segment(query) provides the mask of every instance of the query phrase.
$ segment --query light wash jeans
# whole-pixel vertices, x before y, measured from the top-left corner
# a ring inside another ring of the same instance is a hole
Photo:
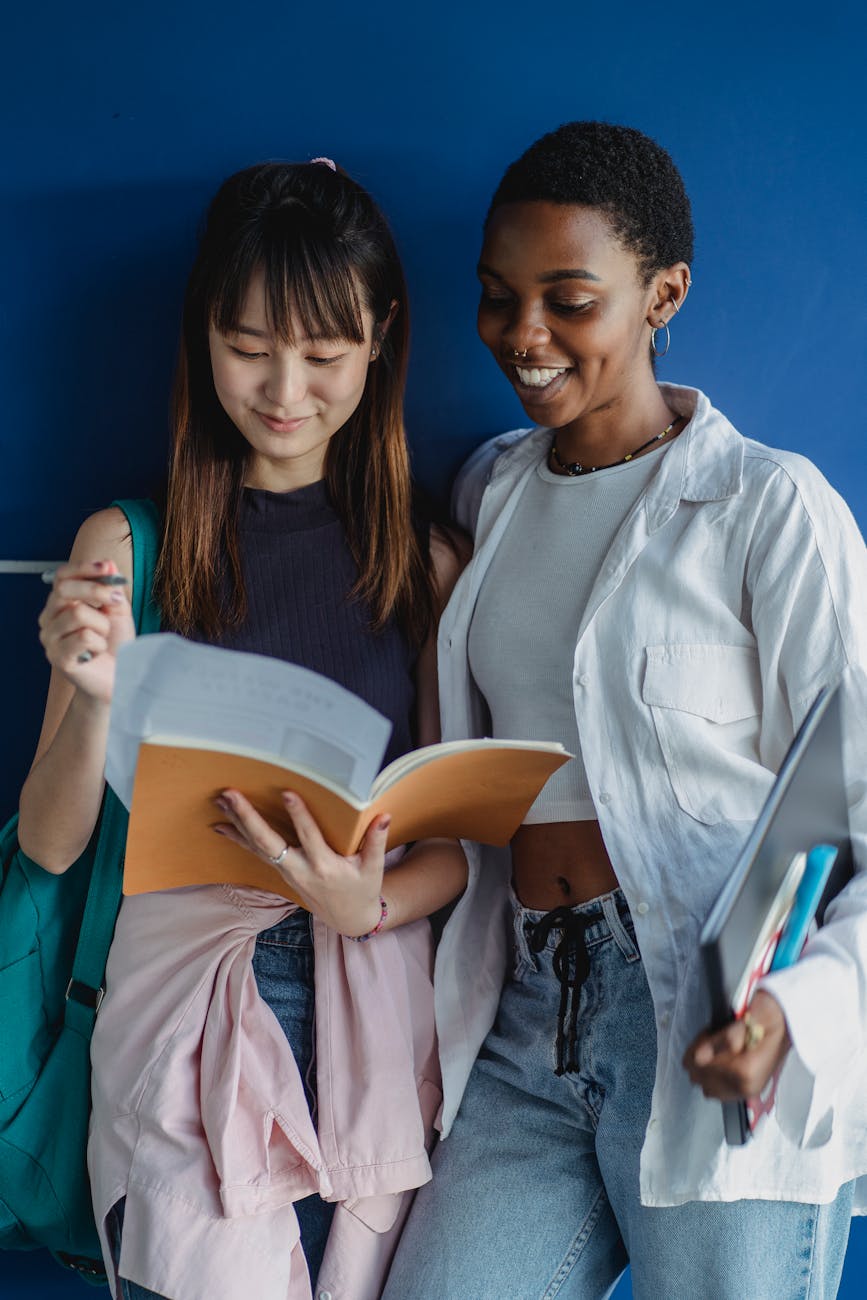
[[[835,1203],[821,1206],[752,1200],[721,1204],[694,1202],[675,1208],[642,1208],[639,1199],[639,1156],[650,1109],[656,1054],[653,1007],[625,898],[620,890],[572,910],[583,919],[589,969],[581,989],[577,1027],[577,1072],[556,1076],[558,1016],[563,988],[552,967],[561,932],[553,928],[539,953],[527,941],[543,914],[515,906],[516,954],[514,972],[505,987],[497,1018],[474,1067],[452,1133],[433,1153],[433,1180],[418,1192],[382,1300],[600,1300],[609,1295],[629,1261],[634,1295],[643,1300],[829,1300],[837,1294],[849,1230],[852,1186],[844,1187]]]
[[[300,909],[258,936],[253,961],[253,968],[260,994],[272,1009],[287,1037],[300,1072],[315,1124],[316,1085],[314,1051],[314,961],[310,914]],[[295,1203],[295,1209],[301,1229],[301,1239],[311,1278],[314,1283],[321,1264],[335,1206],[313,1194]],[[129,1280],[120,1279],[121,1300],[164,1300],[158,1294]],[[110,1224],[115,1260],[119,1258],[124,1206],[121,1201],[113,1210]],[[213,1300],[237,1300],[233,1296]]]

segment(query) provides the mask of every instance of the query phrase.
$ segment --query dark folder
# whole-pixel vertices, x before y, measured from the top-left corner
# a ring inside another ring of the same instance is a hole
[[[735,1006],[736,995],[755,959],[756,948],[780,899],[797,858],[821,843],[837,848],[837,858],[815,915],[820,925],[827,905],[853,873],[843,762],[839,686],[822,689],[805,718],[786,755],[765,804],[746,843],[702,930],[700,942],[710,993],[713,1028],[720,1028],[742,1009]],[[723,1103],[725,1134],[730,1145],[741,1145],[749,1139],[751,1128],[746,1102]]]

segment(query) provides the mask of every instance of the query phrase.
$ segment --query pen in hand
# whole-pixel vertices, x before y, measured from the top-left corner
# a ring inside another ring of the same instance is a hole
[[[121,587],[129,585],[127,578],[121,574],[116,573],[90,576],[85,580],[109,587]],[[53,585],[56,575],[56,569],[45,570],[41,575],[42,581],[48,585]],[[85,650],[76,656],[77,662],[83,664],[90,662],[94,657],[93,651]]]
[[[86,577],[86,580],[105,586],[112,587],[119,587],[128,585],[128,580],[123,574],[105,574]],[[46,570],[41,575],[42,581],[48,585],[52,585],[56,575],[56,570]]]

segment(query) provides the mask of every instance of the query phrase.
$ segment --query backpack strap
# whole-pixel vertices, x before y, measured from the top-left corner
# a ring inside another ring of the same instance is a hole
[[[161,536],[161,526],[159,514],[155,503],[148,499],[124,499],[113,502],[126,516],[130,526],[133,551],[133,590],[132,594],[133,616],[137,632],[142,635],[160,631],[160,614],[154,602],[152,589]]]
[[[106,785],[100,817],[94,834],[98,836],[90,882],[65,1003],[64,1023],[88,1040],[92,1034],[96,1014],[103,996],[105,967],[120,904],[122,887],[122,866],[129,814],[112,789]],[[160,522],[156,505],[150,500],[119,500],[112,503],[123,511],[129,521],[133,554],[132,608],[137,634],[159,631],[160,617],[151,593],[160,539]]]

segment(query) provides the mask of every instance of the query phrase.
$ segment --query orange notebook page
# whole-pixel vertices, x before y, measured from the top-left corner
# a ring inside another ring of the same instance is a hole
[[[429,836],[459,836],[496,844],[508,843],[545,781],[570,755],[502,747],[449,752],[407,773],[362,811],[310,778],[258,759],[224,752],[144,743],[140,748],[131,811],[124,872],[124,893],[132,894],[204,883],[229,883],[255,886],[297,901],[276,870],[210,829],[215,823],[226,820],[212,801],[226,787],[241,789],[263,816],[290,841],[295,837],[279,792],[291,789],[304,799],[332,847],[343,854],[356,851],[371,820],[380,812],[392,813],[389,847]]]

